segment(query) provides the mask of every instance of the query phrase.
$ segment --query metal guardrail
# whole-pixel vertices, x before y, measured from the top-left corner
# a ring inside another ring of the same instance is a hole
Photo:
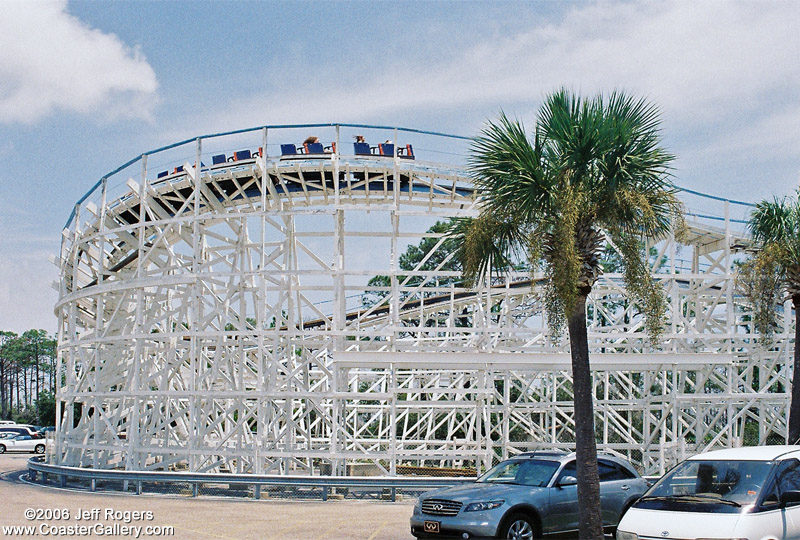
[[[337,488],[388,489],[388,497],[392,502],[396,502],[397,490],[427,490],[474,482],[474,478],[401,477],[373,476],[299,476],[185,472],[105,470],[62,466],[44,463],[41,455],[28,460],[28,477],[30,481],[36,481],[37,475],[41,474],[44,482],[48,475],[57,476],[60,486],[65,487],[68,478],[72,478],[90,481],[90,491],[96,491],[98,480],[115,481],[134,484],[137,496],[142,493],[143,482],[178,483],[192,485],[192,497],[198,496],[202,484],[233,484],[253,486],[253,498],[261,499],[261,489],[265,486],[298,488],[296,487],[320,488],[323,502],[328,500],[330,490]]]

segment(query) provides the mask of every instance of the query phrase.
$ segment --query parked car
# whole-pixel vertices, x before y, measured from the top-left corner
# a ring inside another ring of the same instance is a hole
[[[24,435],[28,435],[34,438],[41,438],[37,432],[26,426],[16,425],[12,426],[0,426],[0,433],[7,432]]]
[[[12,426],[16,425],[16,422],[9,420],[0,420],[0,426]]]
[[[575,454],[558,452],[531,452],[499,463],[476,481],[468,484],[428,492],[420,496],[411,518],[411,533],[418,538],[440,538],[444,537],[467,538],[507,538],[520,539],[537,538],[544,534],[577,532],[579,522]],[[625,510],[648,489],[648,484],[626,460],[607,455],[600,455],[598,461],[604,528],[613,530]]]
[[[771,540],[800,538],[800,446],[765,446],[720,450],[697,455],[677,465],[649,490],[625,515],[619,525],[616,535],[617,540],[637,540],[645,538],[674,539],[725,538]]]
[[[0,454],[7,452],[5,451],[30,452],[34,452],[40,454],[44,453],[46,448],[46,443],[44,440],[34,438],[29,435],[14,435],[0,438]]]

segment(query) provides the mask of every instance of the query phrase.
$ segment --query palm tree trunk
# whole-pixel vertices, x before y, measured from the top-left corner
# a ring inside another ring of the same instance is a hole
[[[800,306],[800,296],[794,296],[792,300],[795,313],[795,331],[794,348],[793,371],[791,393],[791,398],[789,410],[788,433],[788,444],[797,444],[800,437],[800,325],[797,320],[798,309]]]
[[[6,365],[5,360],[0,359],[0,418],[6,419],[8,415],[7,414],[6,396],[7,392],[6,385]]]
[[[593,407],[592,378],[589,360],[586,318],[586,298],[588,291],[581,291],[568,321],[568,326],[572,365],[574,402],[574,415],[576,430],[577,491],[580,517],[579,528],[579,537],[584,540],[588,539],[603,540],[602,512],[601,508]]]

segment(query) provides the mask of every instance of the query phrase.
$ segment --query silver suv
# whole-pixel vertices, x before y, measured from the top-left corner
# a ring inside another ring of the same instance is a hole
[[[411,533],[418,538],[490,538],[531,539],[551,534],[577,532],[579,523],[575,455],[557,452],[530,452],[500,463],[473,483],[428,492],[420,496],[411,519]],[[624,513],[648,488],[648,484],[627,461],[613,456],[601,454],[598,458],[601,498],[604,526],[608,530],[614,529]]]

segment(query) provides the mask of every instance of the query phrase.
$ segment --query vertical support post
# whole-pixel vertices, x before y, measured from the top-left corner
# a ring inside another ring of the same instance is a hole
[[[400,184],[399,171],[399,160],[397,156],[397,128],[394,128],[394,132],[393,179],[392,183],[393,191],[393,206],[391,212],[392,226],[393,232],[391,246],[391,285],[392,289],[391,308],[390,306],[392,331],[391,338],[391,350],[395,351],[397,344],[397,329],[399,325],[399,298],[400,294],[398,281],[399,261],[400,254],[398,253],[399,247],[398,243],[399,237]]]
[[[93,379],[93,441],[92,458],[93,468],[99,468],[99,455],[101,443],[100,439],[101,423],[100,417],[103,410],[103,404],[98,396],[103,392],[100,381],[101,365],[101,359],[103,351],[103,343],[96,343],[94,348],[93,357],[94,368]],[[100,223],[99,230],[99,239],[95,264],[96,268],[98,285],[102,283],[104,276],[105,242],[105,220],[107,189],[108,185],[107,178],[103,177],[101,181],[101,205],[99,219]],[[95,336],[100,337],[103,329],[104,297],[102,292],[97,292],[94,298],[95,302],[94,325]],[[91,488],[94,492],[94,480]]]
[[[267,282],[266,278],[267,252],[266,248],[267,236],[266,231],[267,227],[268,185],[271,181],[267,168],[268,150],[267,152],[268,128],[264,127],[262,134],[263,155],[257,162],[259,166],[261,175],[261,190],[259,214],[260,225],[259,246],[260,258],[257,275],[258,291],[255,308],[256,312],[257,338],[257,371],[256,375],[258,395],[257,408],[257,435],[254,442],[255,462],[255,474],[263,474],[263,465],[261,455],[261,449],[267,437],[267,423],[266,414],[269,404],[266,397],[266,393],[269,387],[270,373],[268,366],[266,331],[269,324],[267,320]],[[276,328],[281,327],[276,314]],[[256,485],[257,492],[260,498],[260,485]]]
[[[341,368],[337,365],[335,355],[331,367],[331,383],[333,392],[332,405],[332,427],[330,451],[331,474],[336,475],[340,474],[339,446],[341,425],[340,421],[341,411],[341,399],[337,397],[340,390],[341,381]]]
[[[340,158],[341,154],[340,139],[340,127],[337,123],[336,128],[336,150],[333,157],[333,169],[334,199],[335,207],[338,211],[340,203]]]
[[[75,366],[76,359],[80,357],[78,350],[79,346],[75,339],[77,332],[77,301],[70,301],[69,306],[69,317],[67,337],[68,353],[66,375],[67,379],[65,387],[68,391],[64,401],[69,404],[69,397],[74,399],[76,390],[78,392]],[[74,211],[73,237],[70,256],[72,267],[71,283],[72,287],[71,292],[77,291],[80,287],[78,266],[79,262],[80,223],[81,213],[80,204],[76,204]],[[74,407],[68,406],[64,408],[67,414],[66,423],[68,431],[72,431],[75,421]],[[83,460],[78,456],[72,460],[81,465]],[[63,488],[67,479],[61,475],[60,481]],[[64,430],[61,429],[59,440],[64,441]],[[59,458],[65,457],[60,451]]]
[[[400,193],[399,157],[398,154],[398,130],[395,126],[393,136],[394,140],[393,141],[393,188],[395,209],[399,209]]]
[[[480,381],[479,387],[480,395],[476,396],[477,406],[477,430],[476,437],[482,437],[482,447],[484,471],[488,470],[492,464],[492,444],[491,433],[492,425],[489,408],[488,400],[491,393],[491,382],[492,378],[488,369],[482,369],[477,373]],[[482,471],[476,467],[476,475],[480,475]]]
[[[669,236],[670,248],[670,252],[669,256],[670,260],[670,279],[669,290],[671,302],[671,314],[670,318],[671,328],[671,334],[675,336],[678,330],[677,323],[680,313],[679,285],[676,276],[676,264],[677,250],[675,232],[675,221],[673,218]],[[673,336],[670,341],[672,342],[672,351],[677,353],[678,344],[678,340]]]
[[[509,412],[510,396],[510,385],[511,383],[508,371],[503,374],[503,399],[501,406],[503,438],[502,447],[502,459],[505,460],[509,458],[508,445],[510,438],[510,416]]]
[[[334,212],[334,258],[333,262],[334,290],[333,341],[335,351],[345,351],[346,310],[346,296],[344,266],[345,240],[345,220],[344,211],[337,207]],[[345,464],[338,456],[340,440],[344,440],[340,432],[345,422],[342,416],[343,412],[342,401],[338,396],[342,386],[338,365],[337,367],[335,356],[331,365],[333,398],[331,402],[332,426],[331,450],[332,456],[332,470],[334,474],[343,473],[340,469]],[[338,174],[335,181],[338,185]]]
[[[97,269],[97,283],[100,284],[104,281],[105,275],[105,250],[107,229],[106,225],[107,201],[107,197],[108,179],[104,176],[101,181],[101,203],[99,219],[99,239]]]
[[[398,246],[399,236],[399,219],[398,208],[393,208],[390,213],[392,228],[390,261],[391,291],[391,297],[390,301],[391,325],[392,331],[390,337],[392,351],[396,350],[396,341],[399,322],[399,285],[398,281],[399,261]],[[396,205],[399,200],[395,199]]]
[[[189,382],[190,392],[190,405],[189,460],[189,470],[193,472],[197,471],[197,440],[199,432],[198,428],[200,404],[199,373],[200,362],[198,357],[201,351],[198,345],[200,312],[201,308],[200,301],[201,296],[200,281],[197,277],[200,270],[200,262],[202,254],[200,238],[200,193],[202,180],[199,172],[195,174],[192,196],[193,211],[192,220],[192,259],[191,268],[193,280],[192,285],[192,296],[190,308],[190,356],[189,360],[190,378]],[[196,164],[200,163],[202,143],[201,138],[196,138]],[[193,490],[196,497],[197,484],[193,484]]]
[[[295,232],[296,221],[291,205],[287,208],[282,205],[285,234],[284,265],[282,279],[282,286],[283,292],[286,296],[287,308],[286,324],[287,334],[284,338],[286,340],[283,349],[286,356],[285,361],[287,371],[292,371],[296,369],[298,360],[295,354],[295,328],[300,319],[299,306],[299,287],[295,287],[297,264],[296,254],[297,250]],[[283,415],[287,427],[284,431],[284,448],[289,452],[295,452],[296,435],[299,428],[293,417],[294,399],[285,399]],[[287,473],[292,462],[290,457],[282,457],[282,473]],[[275,358],[276,366],[283,359]],[[296,306],[295,293],[298,301]],[[275,325],[280,328],[280,323]]]
[[[393,361],[390,365],[389,379],[388,383],[390,396],[390,417],[389,421],[390,437],[390,476],[396,476],[397,472],[397,426],[396,422],[397,418],[397,397],[398,392],[397,383],[397,369],[396,365]]]
[[[679,416],[680,412],[678,404],[678,397],[682,390],[680,384],[682,381],[678,371],[678,366],[674,365],[672,373],[673,384],[672,393],[672,398],[670,403],[672,416],[672,441],[673,445],[678,445],[680,441],[683,441],[683,437],[679,436]],[[663,461],[660,465],[659,473],[662,475],[667,471]]]
[[[144,348],[145,333],[143,328],[144,310],[144,294],[142,286],[138,286],[136,290],[134,347],[133,362],[133,372],[131,378],[131,395],[133,403],[130,424],[127,429],[128,445],[128,451],[126,461],[126,470],[137,469],[142,465],[139,446],[141,440],[140,411],[144,408],[140,386],[140,373]],[[136,263],[135,280],[140,280],[144,277],[145,245],[147,215],[149,210],[147,201],[148,179],[148,155],[144,153],[141,157],[142,164],[141,179],[139,187],[139,222],[137,226],[138,248],[138,255]]]
[[[52,456],[56,463],[61,463],[61,442],[63,435],[61,404],[65,403],[62,390],[61,379],[61,375],[63,368],[63,351],[62,347],[65,339],[64,332],[65,321],[61,310],[59,310],[58,317],[58,334],[56,356],[56,371],[54,379],[56,386],[53,390],[56,397],[55,415],[55,450]],[[63,263],[59,262],[60,268],[61,280],[63,283]],[[62,282],[61,289],[63,295],[64,286]]]
[[[345,218],[343,209],[337,208],[334,212],[334,256],[333,267],[335,310],[333,317],[335,350],[344,350],[344,343],[345,339],[343,334],[346,326],[346,296],[344,270],[345,246]]]
[[[652,396],[650,389],[653,383],[651,376],[652,372],[647,369],[647,367],[643,367],[644,375],[643,379],[645,392],[643,392],[645,396],[644,405],[642,413],[643,417],[643,437],[644,441],[650,441],[651,428],[651,424],[654,423],[652,418],[653,412],[653,401],[656,396]],[[632,431],[632,418],[629,417],[628,424],[628,432],[631,439],[629,439],[634,441]],[[643,454],[643,460],[646,458]]]
[[[256,500],[260,500],[261,498],[261,484],[255,484],[254,487],[254,499]]]
[[[727,277],[725,281],[726,325],[728,334],[735,334],[734,284],[733,276],[731,250],[730,200],[724,200],[725,239],[724,246],[724,261]],[[735,382],[734,372],[738,369],[735,364],[727,366],[728,373],[726,393],[728,402],[727,407],[727,420],[728,442],[727,447],[733,447],[735,434],[733,418],[736,414],[732,400],[731,394],[734,390]],[[730,354],[733,350],[733,341],[732,337],[726,337],[725,351]],[[746,417],[736,421],[744,422]]]
[[[730,201],[725,200],[724,205],[725,233],[724,252],[725,270],[727,275],[725,291],[726,311],[726,318],[727,330],[729,334],[735,333],[734,327],[735,323],[734,296],[734,285],[732,263],[733,265],[731,246],[732,242],[731,233],[730,208]],[[726,338],[727,343],[725,348],[726,352],[731,353],[733,344],[731,338]]]

